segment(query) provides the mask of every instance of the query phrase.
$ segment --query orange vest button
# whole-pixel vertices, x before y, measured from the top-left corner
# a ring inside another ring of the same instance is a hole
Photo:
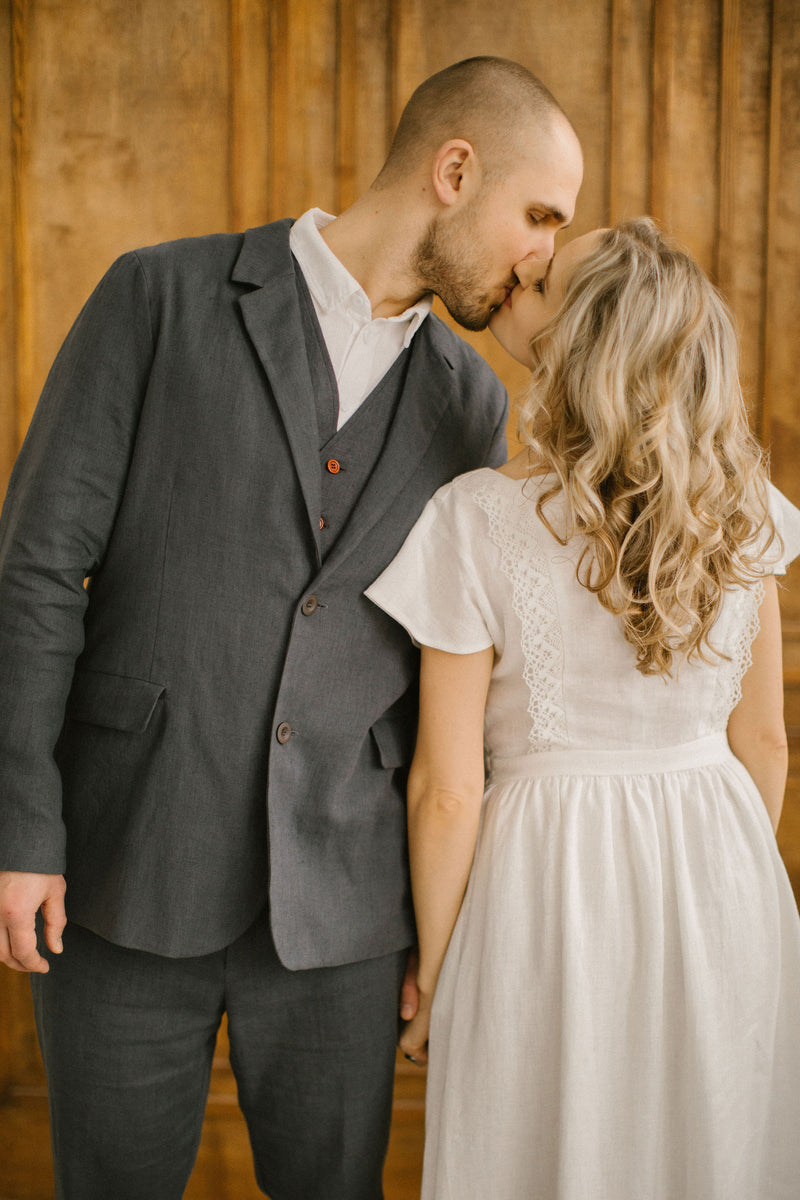
[[[328,471],[332,474],[337,474],[341,469],[340,463],[336,459],[329,459],[326,465]]]

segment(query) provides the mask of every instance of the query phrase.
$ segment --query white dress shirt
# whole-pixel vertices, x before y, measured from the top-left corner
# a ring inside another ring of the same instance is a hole
[[[319,230],[336,218],[318,209],[311,209],[295,222],[290,231],[290,248],[301,269],[310,293],[335,375],[339,393],[338,429],[344,424],[383,377],[402,350],[406,347],[431,309],[432,298],[429,294],[399,315],[386,318],[373,318],[369,299],[363,289],[325,243]]]

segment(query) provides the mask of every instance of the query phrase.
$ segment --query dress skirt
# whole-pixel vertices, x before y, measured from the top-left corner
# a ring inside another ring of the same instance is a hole
[[[431,1030],[423,1200],[796,1200],[800,1193],[800,1012],[800,933],[795,902],[763,802],[745,768],[731,753],[724,733],[675,747],[622,751],[566,750],[493,761],[470,882],[436,993]]]

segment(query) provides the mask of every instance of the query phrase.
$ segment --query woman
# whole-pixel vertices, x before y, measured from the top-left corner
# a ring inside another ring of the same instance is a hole
[[[776,576],[800,548],[800,514],[769,486],[747,424],[737,378],[735,337],[724,304],[694,262],[642,220],[581,237],[558,252],[541,281],[513,292],[490,326],[505,348],[534,369],[521,414],[522,453],[500,470],[471,472],[436,493],[398,557],[366,594],[404,625],[422,648],[419,737],[408,787],[410,854],[420,946],[418,1015],[406,1028],[400,1045],[412,1059],[425,1062],[431,1028],[423,1200],[790,1200],[800,1189],[800,920],[774,838],[786,777]]]

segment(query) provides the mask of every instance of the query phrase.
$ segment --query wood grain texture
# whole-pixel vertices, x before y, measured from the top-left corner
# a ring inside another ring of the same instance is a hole
[[[385,0],[340,0],[337,38],[338,52],[336,78],[337,86],[337,212],[341,212],[369,187],[382,166],[389,148],[394,126],[391,114],[391,13]]]
[[[271,98],[269,194],[269,218],[296,217],[312,205],[334,213],[337,205],[336,165],[336,78],[337,6],[335,0],[276,0],[270,7],[270,66]]]
[[[230,38],[231,56],[230,79],[230,152],[229,157],[230,223],[232,229],[241,230],[265,223],[268,219],[271,80],[270,61],[270,30],[267,6],[260,0],[230,0]]]
[[[108,0],[100,6],[92,0],[27,0],[22,5],[20,176],[21,213],[18,240],[21,281],[19,404],[26,425],[49,364],[90,289],[118,253],[137,245],[225,228],[229,222],[228,176],[229,20],[227,0],[184,0],[168,7],[155,0],[130,5],[124,0]]]
[[[718,234],[716,280],[738,317],[741,346],[741,371],[743,387],[754,429],[761,435],[763,414],[763,358],[766,287],[763,257],[767,231],[769,119],[769,95],[771,16],[768,5],[753,5],[743,0],[723,0],[722,10]]]
[[[4,494],[9,474],[18,449],[16,387],[17,298],[15,272],[15,170],[14,119],[15,97],[13,22],[13,4],[5,3],[0,10],[0,494]],[[2,1067],[0,1067],[0,1086],[2,1086]]]
[[[650,188],[650,167],[652,155],[652,70],[653,0],[612,0],[610,43],[610,125],[608,218],[611,223],[649,213],[651,205]]]
[[[800,348],[800,186],[800,27],[795,0],[775,0],[773,16],[769,158],[769,194],[767,251],[767,311],[765,345],[765,429],[772,446],[774,477],[796,503],[800,503],[800,394],[797,387],[798,355]]]
[[[773,479],[796,504],[800,504],[800,395],[797,384],[800,343],[800,114],[800,27],[795,0],[775,0],[773,11],[769,153],[769,189],[766,270],[766,315],[764,341],[764,439],[770,447]],[[788,621],[790,636],[796,641],[800,633],[800,572],[796,569],[788,575],[782,598],[782,609]]]
[[[12,363],[15,409],[13,452],[15,456],[21,444],[30,419],[32,399],[36,387],[32,322],[31,278],[32,274],[27,233],[30,219],[27,185],[29,160],[29,111],[32,99],[27,83],[29,0],[13,0],[11,5],[10,48],[12,99],[12,121],[8,146],[11,156],[7,176],[12,182],[13,222],[11,239],[14,312],[9,314],[13,331],[14,346],[10,361]]]
[[[698,4],[695,0],[655,0],[653,57],[654,69],[651,198],[653,214],[688,247],[706,271],[714,273],[716,262],[717,228],[719,85],[720,57],[719,47],[720,23],[717,3]]]

